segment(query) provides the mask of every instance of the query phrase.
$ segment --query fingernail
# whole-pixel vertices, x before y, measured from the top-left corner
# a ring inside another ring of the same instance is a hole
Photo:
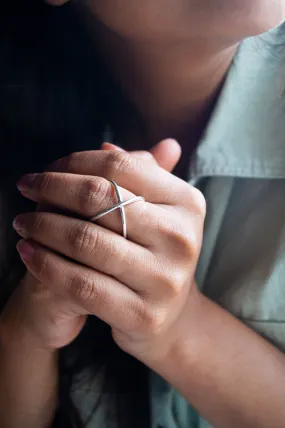
[[[36,177],[37,177],[37,174],[27,174],[22,177],[17,184],[17,188],[21,191],[26,191],[30,189],[32,187]]]
[[[24,223],[22,215],[20,215],[16,217],[13,222],[13,228],[21,235],[23,235],[24,229]]]
[[[24,240],[20,240],[17,245],[17,249],[20,254],[21,258],[25,261],[30,261],[35,251],[35,249],[33,245],[29,242]]]

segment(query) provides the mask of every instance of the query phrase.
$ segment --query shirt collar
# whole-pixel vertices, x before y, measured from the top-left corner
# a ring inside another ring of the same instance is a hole
[[[285,35],[285,24],[263,35],[247,39],[241,44],[234,60],[216,108],[196,153],[191,162],[190,176],[232,176],[248,178],[263,178],[272,179],[285,178]]]

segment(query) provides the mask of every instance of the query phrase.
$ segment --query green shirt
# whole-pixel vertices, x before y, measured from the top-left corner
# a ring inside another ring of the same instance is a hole
[[[197,283],[205,294],[220,304],[242,321],[272,342],[280,349],[285,351],[285,71],[285,24],[264,35],[248,39],[242,43],[236,56],[217,106],[197,151],[190,164],[189,173],[190,183],[202,189],[207,201],[207,214],[203,247],[197,271]],[[157,375],[150,372],[151,428],[211,428],[210,424],[203,420],[173,388]],[[108,403],[108,396],[104,396],[100,407],[88,427],[116,428],[114,411]],[[74,394],[79,406],[88,408],[88,393],[93,404],[95,391],[91,386],[89,392],[79,389]],[[99,393],[98,383],[95,390]]]

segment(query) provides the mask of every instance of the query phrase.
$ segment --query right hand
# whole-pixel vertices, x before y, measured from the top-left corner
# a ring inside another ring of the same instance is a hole
[[[20,285],[10,299],[1,316],[1,324],[4,329],[4,335],[9,342],[13,341],[27,341],[37,348],[54,350],[59,349],[69,344],[75,339],[82,329],[86,321],[87,317],[76,312],[73,302],[56,294],[39,282],[31,273],[27,272]],[[150,151],[152,156],[147,152],[133,152],[134,156],[149,156],[149,161],[157,163],[166,170],[171,171],[176,164],[180,156],[180,149],[177,143],[170,140],[165,140],[157,145]],[[122,150],[106,142],[102,147],[103,150]]]
[[[69,302],[54,293],[38,281],[31,273],[27,272],[25,276],[8,302],[1,316],[1,322],[4,332],[4,343],[8,343],[28,341],[34,348],[55,350],[64,347],[73,341],[80,332],[84,325],[86,320],[86,316],[76,314],[70,307]]]

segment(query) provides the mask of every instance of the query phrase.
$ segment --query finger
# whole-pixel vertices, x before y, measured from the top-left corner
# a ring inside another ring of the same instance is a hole
[[[109,180],[113,180],[120,186],[127,189],[135,195],[144,196],[147,201],[152,203],[183,206],[185,201],[189,200],[188,195],[190,186],[182,180],[172,175],[155,164],[151,161],[135,157],[128,153],[120,151],[95,151],[75,153],[58,161],[49,167],[51,171],[60,172],[67,172],[75,174],[89,175],[93,175],[105,178]]]
[[[34,175],[25,181],[25,179],[18,183],[18,187],[23,193],[27,197],[39,203],[48,204],[63,210],[75,213],[81,217],[88,219],[118,203],[117,196],[115,192],[114,187],[111,183],[103,178],[81,175],[58,173],[43,173]],[[157,242],[160,234],[159,225],[161,222],[161,217],[170,215],[161,208],[143,201],[138,201],[125,207],[125,211],[128,236],[130,240],[144,246],[152,246]],[[95,222],[119,234],[122,234],[122,220],[119,210],[115,210]],[[134,194],[120,187],[123,202],[134,197]]]
[[[150,283],[156,282],[157,274],[153,274],[150,268],[155,262],[155,258],[151,252],[142,247],[127,241],[119,235],[115,235],[110,231],[87,222],[50,213],[27,213],[17,217],[14,227],[21,236],[26,239],[30,239],[63,255],[96,270],[116,278],[134,290],[140,292],[150,292]],[[137,276],[130,275],[130,272],[135,272]]]
[[[37,244],[30,241],[19,241],[17,248],[24,263],[29,271],[42,283],[59,294],[66,297],[72,301],[81,315],[90,314],[95,315],[113,327],[127,332],[140,322],[144,313],[142,300],[134,292],[113,278],[83,266],[74,263]]]
[[[46,2],[47,3],[54,6],[60,6],[68,2],[69,1],[71,0],[45,0]]]
[[[150,152],[160,167],[166,170],[166,171],[171,172],[179,161],[181,154],[181,148],[177,141],[172,139],[167,139],[162,141],[153,147]]]
[[[131,155],[136,156],[137,159],[142,159],[146,161],[153,162],[155,166],[156,165],[159,165],[158,164],[153,156],[150,151],[130,151],[128,152],[120,147],[110,143],[108,143],[107,142],[102,144],[101,149],[105,151],[118,151],[131,154]]]
[[[105,142],[104,142],[101,147],[102,150],[107,151],[118,151],[132,154],[133,155],[137,157],[135,158],[140,158],[150,162],[152,162],[156,165],[158,165],[158,163],[155,158],[152,154],[151,151],[142,150],[138,151],[130,151],[128,152],[122,148],[118,146],[111,143]]]
[[[162,168],[170,172],[172,171],[178,162],[181,155],[181,148],[177,141],[172,139],[165,139],[156,145],[149,151],[134,151],[128,152],[139,158],[151,161],[151,159]],[[113,144],[109,143],[103,143],[102,147],[101,145],[102,150],[117,150],[122,152],[126,151],[121,148]]]
[[[20,298],[22,308],[25,319],[25,324],[29,327],[29,331],[33,331],[37,336],[39,341],[46,347],[50,349],[58,349],[66,346],[78,336],[84,325],[87,317],[78,312],[78,306],[77,308],[69,297],[60,295],[49,287],[42,284],[32,273],[27,270],[26,274],[17,292],[13,297]],[[41,319],[42,322],[35,324],[35,319]]]
[[[105,151],[111,150],[115,150],[119,151],[126,152],[124,149],[118,146],[108,142],[104,142],[101,146],[101,150],[107,150]]]

